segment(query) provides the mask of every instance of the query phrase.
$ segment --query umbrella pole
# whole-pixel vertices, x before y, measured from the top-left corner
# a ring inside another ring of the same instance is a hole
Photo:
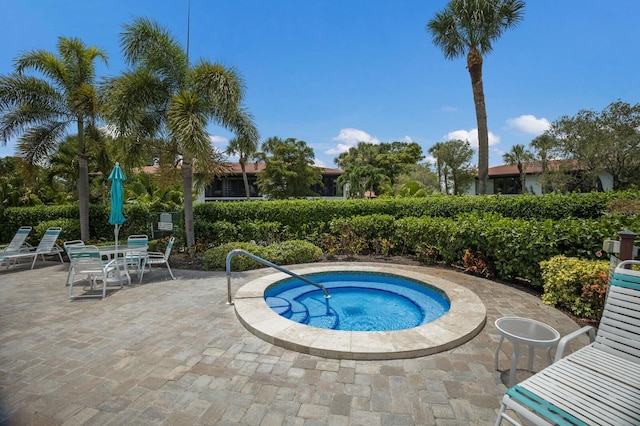
[[[115,250],[117,253],[118,247],[118,243],[119,229],[120,225],[116,224],[114,229],[115,239]]]

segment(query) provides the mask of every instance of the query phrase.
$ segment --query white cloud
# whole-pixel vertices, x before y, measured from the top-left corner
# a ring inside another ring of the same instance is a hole
[[[412,143],[413,141],[411,137],[409,136],[405,136],[403,140],[404,142],[408,143]]]
[[[507,124],[509,128],[513,128],[519,131],[530,134],[536,135],[540,135],[550,127],[550,122],[545,118],[537,118],[533,115],[522,115],[515,118],[511,118],[507,119]]]
[[[328,167],[325,162],[317,158],[315,158],[314,161],[314,165],[318,167],[322,167],[326,168]]]
[[[356,146],[359,142],[363,142],[375,144],[381,143],[378,139],[361,130],[352,128],[345,128],[340,130],[339,135],[331,139],[343,143],[338,143],[336,147],[325,151],[325,154],[330,155],[334,155],[346,152],[352,147]]]
[[[441,111],[446,112],[453,112],[457,111],[457,108],[452,106],[443,106],[441,109]]]
[[[437,164],[437,160],[434,156],[428,155],[427,155],[424,160],[424,162],[428,163],[430,165],[435,165]]]
[[[209,135],[209,138],[212,144],[226,145],[229,141],[230,140],[222,136],[213,135]]]
[[[446,141],[451,140],[457,139],[469,142],[472,148],[478,148],[478,129],[473,129],[469,131],[465,130],[458,130],[451,132],[444,136]],[[489,146],[490,146],[500,143],[500,137],[496,135],[491,132],[488,132],[488,142]]]

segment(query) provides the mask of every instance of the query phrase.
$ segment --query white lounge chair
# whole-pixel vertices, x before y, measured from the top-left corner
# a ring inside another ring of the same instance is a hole
[[[35,266],[36,261],[39,255],[44,260],[44,256],[49,255],[58,255],[62,264],[64,261],[61,255],[63,249],[56,244],[56,242],[61,232],[61,227],[51,227],[46,230],[37,247],[27,250],[22,250],[17,252],[5,253],[0,253],[0,264],[3,262],[7,262],[7,269],[10,261],[11,263],[24,258],[33,258],[31,269]]]
[[[96,246],[75,245],[71,245],[67,248],[71,264],[67,280],[69,287],[69,299],[93,297],[106,297],[107,284],[114,283],[122,287],[122,282],[118,265],[118,258],[107,261],[102,260],[102,254]],[[86,275],[90,282],[91,291],[95,289],[98,280],[102,280],[102,292],[98,294],[85,294],[78,296],[73,296],[73,290],[76,275]]]
[[[24,226],[19,228],[9,244],[0,250],[0,253],[7,253],[18,252],[23,249],[29,246],[25,247],[25,241],[32,229],[32,227],[28,226]]]
[[[176,279],[172,272],[168,262],[169,258],[175,239],[175,237],[171,237],[168,242],[166,249],[164,253],[160,252],[148,252],[143,260],[140,277],[140,282],[141,284],[145,268],[148,265],[150,269],[152,265],[158,265],[165,264],[173,280]]]
[[[538,425],[640,425],[640,271],[625,268],[632,265],[640,265],[640,261],[624,261],[617,266],[610,284],[604,310],[596,336],[592,327],[587,326],[560,339],[554,363],[526,380],[508,389],[503,399],[496,426],[504,419],[513,424],[520,424],[505,412],[506,408],[510,408],[520,416]],[[564,348],[568,342],[583,333],[588,333],[593,343],[563,358]]]

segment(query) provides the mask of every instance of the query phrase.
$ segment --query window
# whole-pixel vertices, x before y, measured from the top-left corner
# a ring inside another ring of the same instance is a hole
[[[494,195],[499,193],[504,194],[522,194],[521,186],[521,182],[519,177],[504,177],[502,178],[494,178]]]

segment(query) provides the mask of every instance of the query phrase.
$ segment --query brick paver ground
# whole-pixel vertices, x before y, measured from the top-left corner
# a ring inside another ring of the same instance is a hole
[[[499,316],[514,315],[538,319],[556,328],[563,336],[579,327],[562,312],[542,304],[538,298],[501,284],[441,268],[398,266],[415,269],[452,281],[475,291],[487,307],[487,322],[480,334],[469,342],[446,352],[415,359],[384,361],[360,361],[327,359],[293,352],[267,343],[243,329],[227,300],[225,273],[176,270],[177,281],[168,280],[167,272],[158,269],[145,276],[145,283],[118,290],[103,300],[68,301],[64,284],[68,266],[41,261],[33,271],[24,265],[0,271],[0,425],[201,425],[224,424],[263,425],[493,425],[508,375],[511,344],[504,343],[499,372],[494,370],[494,352],[499,339],[493,323]],[[263,270],[232,274],[234,288],[251,279],[274,271]],[[533,368],[537,371],[544,366],[544,351],[540,350]],[[520,380],[530,373],[520,369],[516,377]],[[522,358],[520,368],[526,367],[526,357]]]

